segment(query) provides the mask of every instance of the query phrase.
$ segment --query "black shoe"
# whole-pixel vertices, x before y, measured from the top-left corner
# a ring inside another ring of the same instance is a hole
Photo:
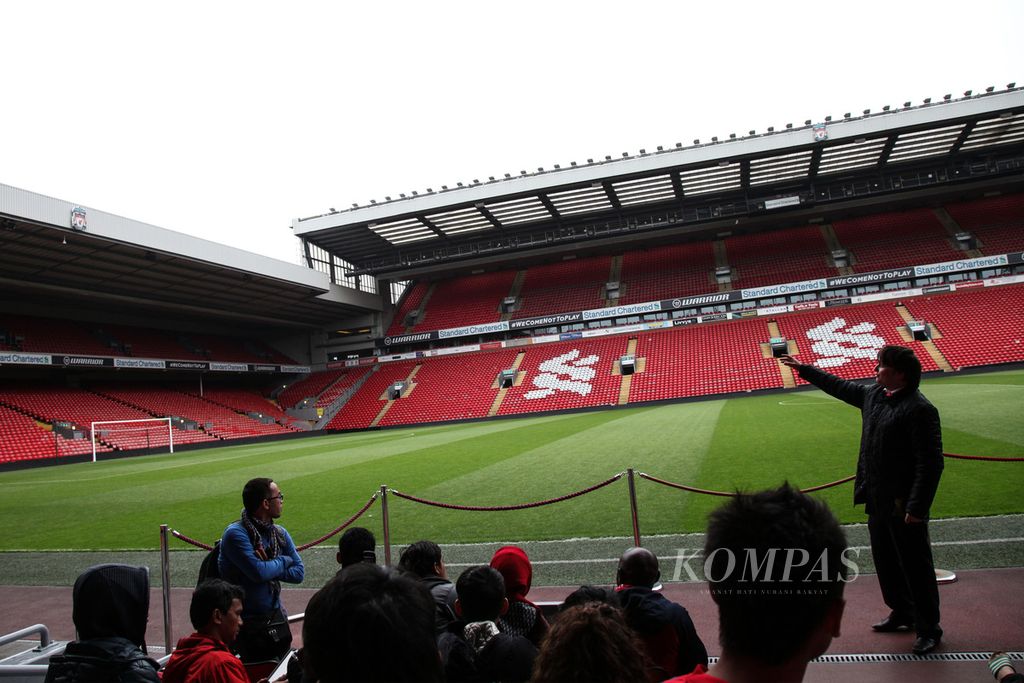
[[[914,623],[912,618],[901,617],[891,614],[889,616],[872,626],[873,631],[886,633],[891,632],[899,632],[908,631],[914,628]]]
[[[918,655],[924,655],[929,653],[937,647],[940,641],[939,637],[927,636],[918,636],[915,641],[912,647],[913,654]]]

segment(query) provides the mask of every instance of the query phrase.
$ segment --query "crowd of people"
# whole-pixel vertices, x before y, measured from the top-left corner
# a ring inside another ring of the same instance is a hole
[[[426,539],[406,546],[395,569],[377,565],[373,533],[352,527],[339,538],[337,574],[309,599],[302,627],[303,648],[292,656],[290,626],[280,598],[281,582],[302,583],[305,568],[288,532],[274,521],[282,515],[284,495],[275,481],[257,477],[244,485],[241,518],[227,527],[219,545],[215,577],[202,581],[193,593],[189,617],[196,632],[180,640],[161,674],[164,683],[249,682],[253,664],[291,658],[287,681],[448,681],[452,682],[669,681],[676,683],[733,683],[802,680],[809,662],[825,652],[840,632],[848,567],[845,535],[827,505],[788,486],[736,496],[709,515],[704,554],[709,590],[718,610],[720,655],[714,665],[687,609],[661,593],[658,557],[645,547],[629,548],[621,555],[612,587],[582,586],[567,596],[551,621],[529,597],[534,573],[526,551],[516,546],[500,547],[489,561],[449,577],[440,546]],[[926,522],[942,468],[938,414],[919,392],[920,364],[908,349],[887,346],[879,353],[876,386],[855,385],[785,355],[781,361],[827,392],[861,409],[864,424],[854,501],[866,503],[872,548],[884,600],[893,611],[873,628],[881,632],[916,629],[913,651],[922,655],[937,647],[942,636]],[[51,661],[47,682],[159,681],[158,665],[146,655],[144,637],[149,595],[146,568],[104,564],[86,571],[74,586],[74,619],[79,638]],[[1006,656],[993,656],[992,671],[996,678],[1016,676]]]
[[[667,599],[659,590],[659,559],[646,548],[629,548],[620,556],[613,587],[583,586],[567,596],[551,623],[529,597],[533,566],[519,546],[500,547],[489,563],[468,567],[450,582],[439,545],[424,540],[406,547],[396,568],[381,567],[374,561],[372,533],[352,528],[339,540],[339,572],[308,601],[302,628],[303,646],[288,674],[288,681],[449,681],[453,683],[493,681],[673,681],[699,683],[800,680],[808,661],[823,652],[839,632],[846,567],[840,560],[847,543],[838,523],[824,504],[785,485],[778,489],[734,498],[710,517],[705,554],[715,575],[712,596],[719,608],[722,655],[709,670],[707,650],[686,608]],[[286,578],[295,561],[277,561],[275,571],[254,563],[246,580],[262,579],[272,586],[245,586],[220,578],[204,580],[193,593],[189,614],[195,632],[179,641],[163,671],[164,683],[243,683],[251,679],[246,665],[282,657],[269,615],[283,611],[273,582]],[[47,681],[160,681],[157,664],[145,654],[144,634],[148,607],[148,571],[143,567],[105,565],[88,570],[76,583],[74,619],[80,639],[52,660]],[[289,556],[290,539],[283,534],[274,550],[272,527],[252,549],[264,564]],[[766,567],[752,581],[710,561],[750,554],[756,567]],[[824,562],[785,568],[768,560],[780,548],[795,549]],[[779,595],[778,581],[795,581],[802,589]],[[280,501],[277,487],[267,487],[268,497]],[[256,625],[247,627],[247,609]]]

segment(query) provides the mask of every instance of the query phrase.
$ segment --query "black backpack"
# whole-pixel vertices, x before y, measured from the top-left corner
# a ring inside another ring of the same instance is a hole
[[[203,560],[200,567],[197,582],[197,586],[207,580],[221,578],[218,563],[220,551],[220,542],[219,538],[215,543],[213,548],[209,551]]]

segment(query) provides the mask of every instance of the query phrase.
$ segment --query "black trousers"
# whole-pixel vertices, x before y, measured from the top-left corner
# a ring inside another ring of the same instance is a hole
[[[899,617],[913,617],[918,635],[940,637],[942,633],[940,625],[939,596],[930,544],[927,522],[907,524],[904,520],[900,510],[895,514],[869,514],[868,524],[872,554],[884,602]]]
[[[272,661],[280,661],[290,649],[292,637],[286,614],[280,608],[266,615],[253,615],[244,617],[243,625],[233,646],[233,650],[245,664]]]

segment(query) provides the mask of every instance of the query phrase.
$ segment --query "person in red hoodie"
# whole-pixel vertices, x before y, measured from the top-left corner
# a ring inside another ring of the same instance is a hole
[[[219,579],[212,579],[203,582],[193,593],[190,606],[190,620],[197,631],[179,641],[166,666],[162,678],[163,683],[250,683],[243,663],[229,650],[241,629],[244,592],[241,587]]]
[[[539,645],[549,627],[539,607],[526,598],[532,583],[532,565],[525,551],[515,546],[505,546],[496,551],[489,565],[502,575],[509,604],[508,610],[498,620],[497,624],[500,631],[512,635],[523,635],[535,645]]]

